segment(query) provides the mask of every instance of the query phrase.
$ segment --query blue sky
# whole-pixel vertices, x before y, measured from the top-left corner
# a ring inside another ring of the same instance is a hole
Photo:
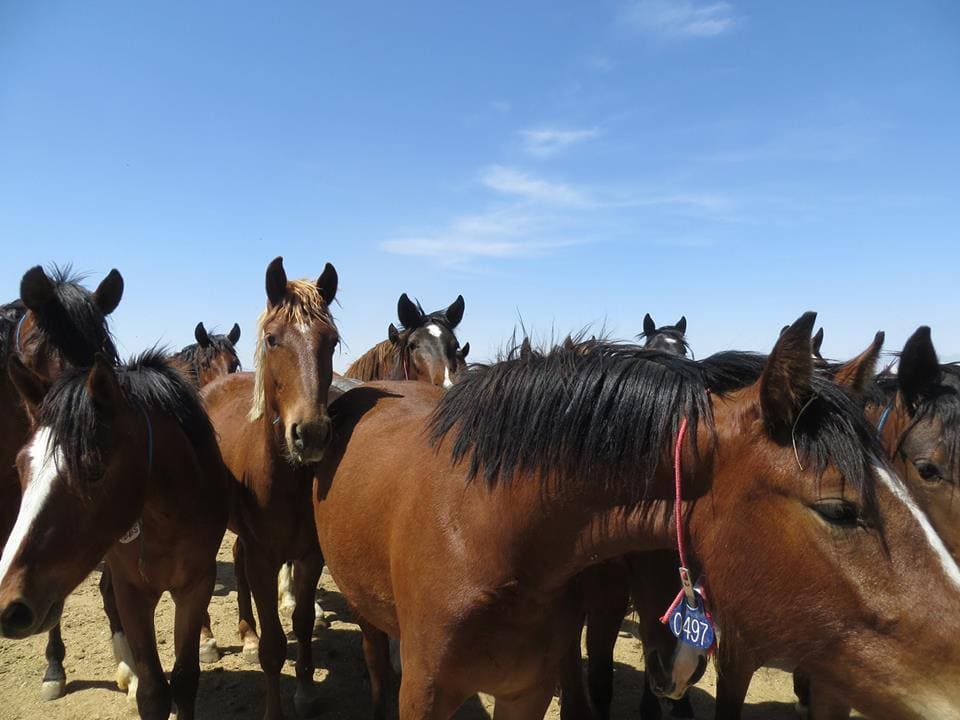
[[[819,310],[827,355],[844,358],[864,348],[877,328],[888,330],[888,349],[898,349],[917,324],[931,324],[942,357],[960,357],[956,273],[960,252],[960,5],[952,2],[787,3],[677,0],[384,3],[13,2],[0,4],[0,286],[12,299],[23,271],[34,263],[71,262],[97,279],[115,265],[128,285],[114,324],[122,349],[131,353],[159,340],[177,347],[190,341],[197,319],[222,328],[242,324],[241,359],[250,362],[254,321],[264,302],[263,273],[272,257],[283,254],[290,276],[317,276],[327,260],[341,273],[338,320],[346,344],[338,368],[384,337],[401,291],[420,298],[429,311],[466,296],[462,333],[477,360],[493,354],[520,319],[542,335],[599,323],[621,338],[639,332],[645,311],[664,323],[685,314],[698,356],[723,348],[769,349],[781,326],[808,309]]]

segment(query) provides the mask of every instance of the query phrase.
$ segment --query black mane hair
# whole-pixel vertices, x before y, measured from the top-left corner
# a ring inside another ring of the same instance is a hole
[[[600,483],[630,503],[642,503],[662,457],[669,455],[683,417],[688,419],[690,442],[696,448],[696,428],[701,419],[710,433],[715,432],[708,392],[719,397],[753,384],[762,374],[767,357],[753,353],[725,352],[697,361],[636,346],[602,341],[572,342],[544,351],[513,351],[493,365],[477,365],[445,393],[431,419],[430,434],[434,444],[453,433],[452,461],[468,460],[468,478],[482,478],[489,486],[512,482],[523,473]],[[832,463],[860,493],[868,506],[873,506],[873,478],[869,466],[882,457],[873,432],[860,407],[826,376],[813,374],[810,396],[787,442],[795,442],[800,462],[819,476]]]
[[[200,383],[199,371],[202,363],[211,360],[221,353],[230,355],[240,363],[235,348],[225,334],[209,334],[209,345],[204,347],[197,343],[187,345],[178,352],[172,355],[172,359],[181,363],[185,368],[193,384],[198,388]]]
[[[19,323],[27,311],[21,300],[16,300],[0,306],[0,369],[5,368],[7,360],[16,349],[16,334]]]
[[[114,439],[109,419],[101,417],[86,387],[89,369],[75,368],[66,371],[46,395],[40,409],[38,425],[50,427],[52,446],[60,447],[63,467],[71,481],[93,480],[102,473],[103,456]],[[213,430],[196,389],[176,370],[169,365],[162,350],[152,349],[137,356],[115,371],[126,401],[145,412],[158,412],[173,416],[193,445],[198,447],[213,439]]]
[[[54,266],[48,273],[53,284],[57,304],[44,313],[35,314],[40,337],[39,352],[46,353],[57,352],[72,365],[78,367],[92,367],[96,353],[103,354],[115,365],[119,365],[119,357],[104,314],[93,299],[93,294],[81,285],[84,277],[73,273],[69,266],[62,268]]]

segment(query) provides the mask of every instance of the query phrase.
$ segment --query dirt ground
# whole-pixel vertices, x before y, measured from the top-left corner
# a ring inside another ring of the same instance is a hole
[[[136,717],[135,707],[114,684],[115,667],[97,585],[98,570],[68,599],[63,616],[63,636],[66,647],[67,695],[58,701],[43,703],[38,696],[44,665],[45,636],[18,642],[0,640],[0,718],[7,720],[47,719],[52,720],[101,720]],[[210,608],[214,631],[224,655],[217,664],[203,666],[198,698],[198,717],[204,720],[254,720],[262,717],[262,678],[258,667],[244,663],[236,632],[236,596],[231,555],[233,537],[228,533],[219,555],[217,587]],[[369,718],[370,706],[359,629],[352,621],[331,577],[325,572],[318,597],[331,627],[318,632],[314,643],[323,718]],[[745,720],[795,720],[791,677],[783,672],[764,669],[754,678],[744,715]],[[637,717],[641,687],[643,660],[638,641],[622,632],[616,648],[614,717]],[[167,670],[173,666],[173,604],[166,595],[158,608],[156,625],[161,657]],[[698,718],[712,719],[716,679],[712,669],[691,693]],[[290,632],[289,659],[283,670],[284,711],[292,719],[296,642]],[[490,717],[491,704],[484,698],[467,703],[457,716],[462,720]],[[553,719],[560,717],[556,698],[546,716]],[[290,631],[289,618],[284,618],[285,627]]]

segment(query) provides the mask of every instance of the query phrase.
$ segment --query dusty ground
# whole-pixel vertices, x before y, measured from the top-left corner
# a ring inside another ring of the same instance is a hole
[[[45,636],[18,642],[0,640],[0,718],[7,720],[46,719],[53,720],[135,718],[136,711],[114,684],[115,667],[97,585],[100,572],[94,572],[68,600],[63,617],[63,635],[67,650],[67,696],[46,704],[39,700],[39,684],[45,667],[43,656]],[[228,535],[220,551],[219,580],[210,608],[214,630],[224,654],[220,662],[203,668],[198,699],[198,716],[205,720],[253,720],[262,717],[262,680],[259,668],[244,663],[236,635],[236,596],[231,559],[232,536]],[[324,575],[318,597],[331,625],[314,640],[318,679],[324,703],[322,718],[369,718],[370,707],[359,633],[329,575]],[[763,670],[754,678],[744,716],[746,720],[795,720],[790,676],[776,670]],[[636,639],[621,636],[616,649],[614,717],[637,717],[642,681],[642,656]],[[157,613],[157,635],[165,668],[173,665],[172,632],[173,606],[168,597],[163,598]],[[711,669],[692,694],[698,718],[712,718],[715,677]],[[285,712],[293,718],[292,699],[296,643],[290,633],[289,660],[284,669]],[[457,716],[463,720],[489,717],[489,702],[476,700],[466,705]],[[560,717],[555,699],[547,716],[552,719]]]

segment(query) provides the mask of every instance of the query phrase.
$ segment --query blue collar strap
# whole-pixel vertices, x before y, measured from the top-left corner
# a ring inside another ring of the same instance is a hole
[[[876,428],[878,434],[882,433],[884,427],[886,423],[889,418],[893,406],[894,400],[891,400],[887,405],[882,412],[878,422]]]

